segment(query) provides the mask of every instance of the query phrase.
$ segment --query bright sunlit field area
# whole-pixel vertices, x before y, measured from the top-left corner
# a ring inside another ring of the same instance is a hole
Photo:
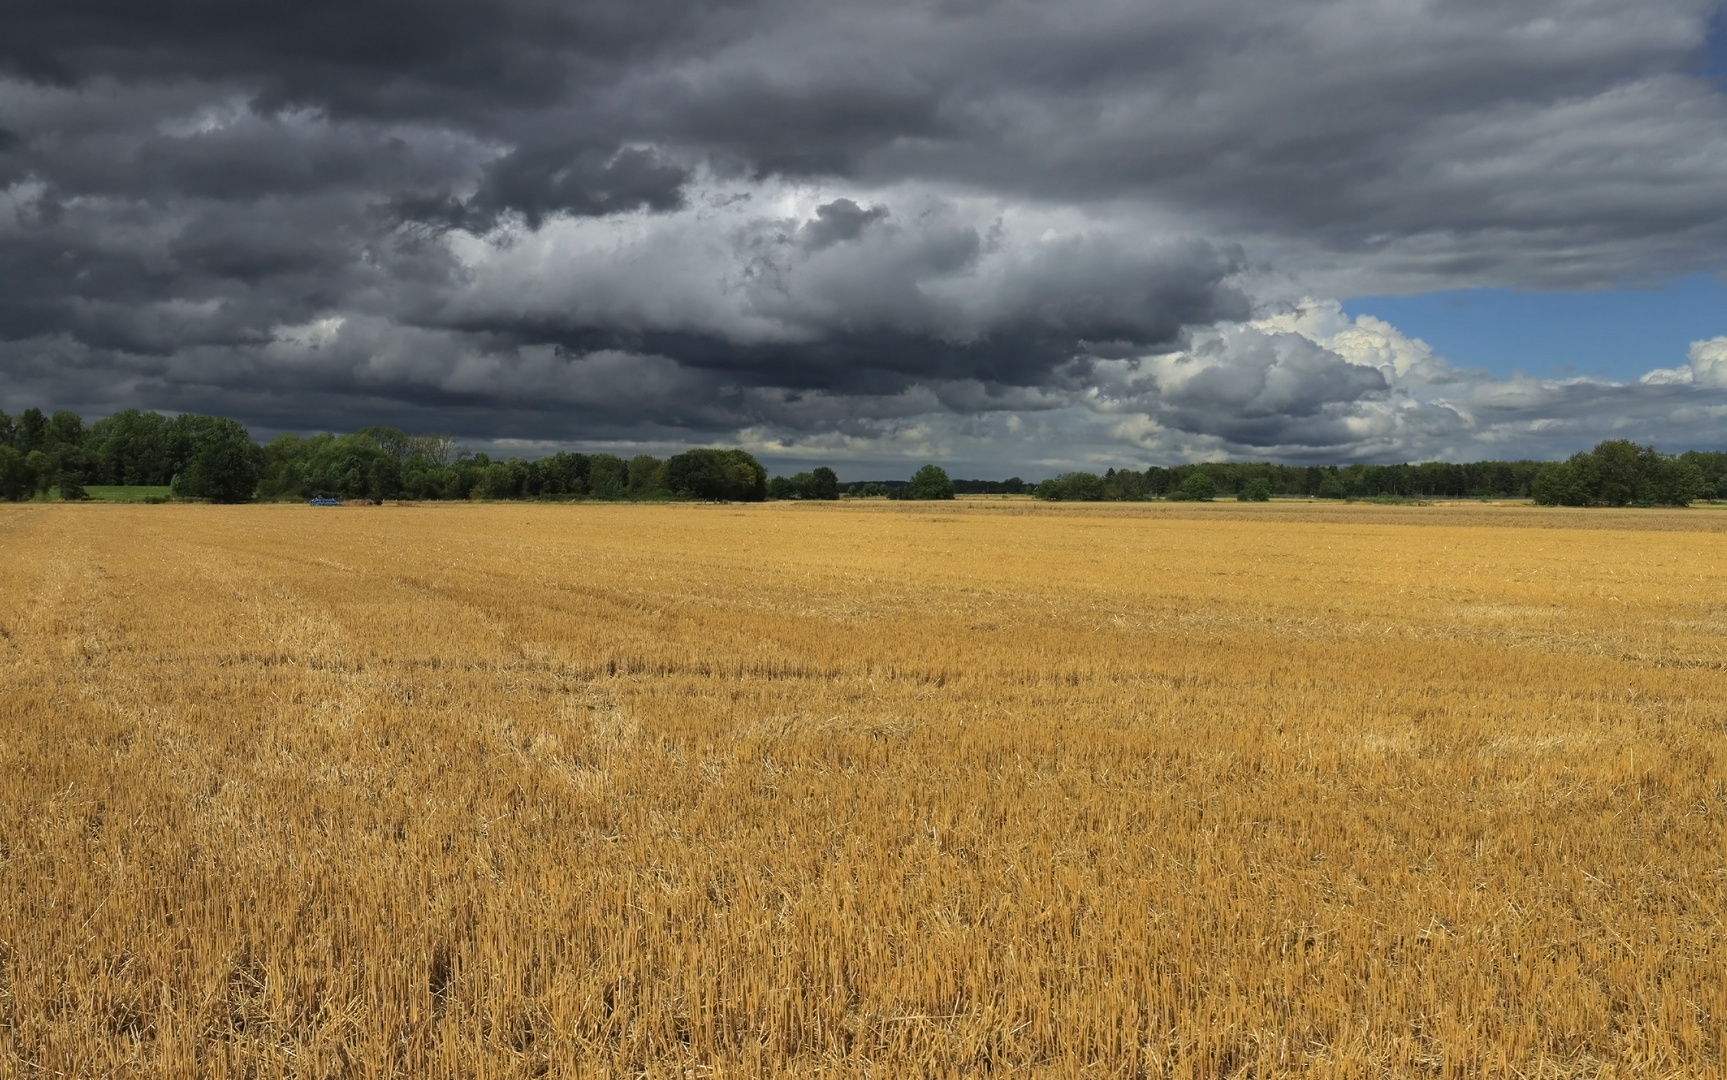
[[[0,1074],[22,1077],[931,1077],[1720,1076],[1727,1059],[1727,516],[1698,511],[1208,504],[1075,506],[982,500],[944,504],[250,506],[38,504],[0,506]]]

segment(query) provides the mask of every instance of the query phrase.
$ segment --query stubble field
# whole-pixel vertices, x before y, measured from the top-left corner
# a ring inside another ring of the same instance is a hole
[[[1727,514],[1474,507],[1051,506],[966,502],[918,505],[232,507],[35,505],[0,507],[0,1074],[12,1076],[498,1077],[1685,1076],[1727,1073]]]

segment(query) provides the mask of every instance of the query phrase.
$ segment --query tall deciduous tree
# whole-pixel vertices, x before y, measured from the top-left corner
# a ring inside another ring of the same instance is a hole
[[[953,483],[945,470],[938,465],[931,463],[920,468],[913,476],[906,490],[906,498],[914,500],[936,500],[953,499],[955,495]]]
[[[645,453],[631,458],[627,463],[628,485],[630,496],[637,499],[648,498],[664,493],[663,461]]]
[[[589,494],[598,499],[614,500],[627,498],[628,492],[628,468],[626,462],[614,454],[593,454],[589,460]]]
[[[839,483],[837,475],[830,467],[820,466],[811,471],[811,480],[804,494],[804,498],[820,500],[837,500],[839,496]]]
[[[762,501],[767,496],[767,472],[753,456],[740,449],[703,448],[675,455],[665,462],[664,483],[670,493],[679,497],[720,501]]]
[[[190,450],[186,463],[174,477],[172,485],[176,495],[225,503],[245,502],[251,499],[258,485],[263,463],[263,450],[252,442],[245,427],[233,419],[183,414],[175,420]]]
[[[1577,453],[1565,462],[1544,464],[1531,482],[1531,494],[1537,505],[1562,506],[1686,506],[1707,493],[1710,487],[1699,461],[1688,456],[1675,458],[1625,440],[1607,440],[1587,452]]]
[[[1217,496],[1217,485],[1208,473],[1196,472],[1188,476],[1170,497],[1180,501],[1212,501]]]
[[[0,444],[0,499],[16,502],[30,498],[34,493],[36,479],[27,462],[27,456],[11,445]]]
[[[169,420],[157,413],[128,409],[96,422],[88,428],[85,444],[93,459],[93,474],[101,483],[119,485],[167,485],[182,462],[173,461],[168,434]]]
[[[47,418],[39,408],[32,407],[23,411],[16,419],[13,444],[20,452],[26,454],[42,448],[46,438]]]

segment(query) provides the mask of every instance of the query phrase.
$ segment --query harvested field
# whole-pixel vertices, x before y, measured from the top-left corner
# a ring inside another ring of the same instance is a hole
[[[493,1077],[1659,1076],[1727,1074],[1727,513],[1497,507],[1057,506],[984,501],[943,505],[0,506],[0,1072],[10,1076]]]

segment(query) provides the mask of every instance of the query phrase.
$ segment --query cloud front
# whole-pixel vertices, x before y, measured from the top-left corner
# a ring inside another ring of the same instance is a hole
[[[1682,0],[1420,5],[1350,0],[1033,4],[644,3],[444,0],[210,4],[19,0],[0,12],[0,407],[74,408],[93,416],[128,407],[225,412],[265,432],[390,424],[522,447],[743,442],[777,458],[884,468],[930,456],[1000,473],[1219,457],[1350,460],[1562,454],[1607,435],[1716,446],[1727,370],[1718,338],[1633,383],[1492,377],[1322,297],[1486,286],[1577,290],[1727,267],[1727,98],[1706,67],[1713,3]]]

